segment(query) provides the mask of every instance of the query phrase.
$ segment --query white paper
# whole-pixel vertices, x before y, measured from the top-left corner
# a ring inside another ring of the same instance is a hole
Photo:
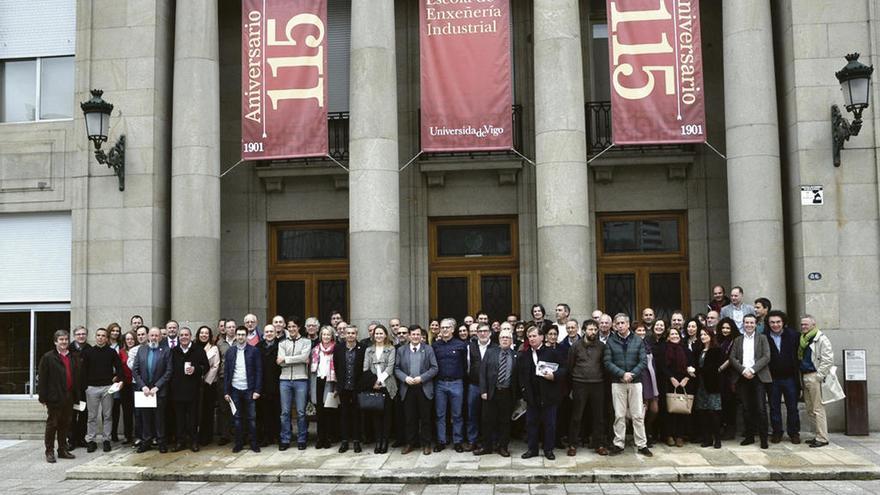
[[[229,403],[231,414],[233,416],[235,416],[237,412],[237,409],[234,403],[235,402],[231,400],[227,403]]]
[[[84,401],[78,401],[80,402],[74,404],[73,407],[74,410],[79,411],[81,412],[86,410],[86,402]]]
[[[376,367],[377,382],[384,383],[386,379],[387,379],[389,375],[386,371],[382,371],[380,372],[381,367],[378,365]]]
[[[148,396],[144,393],[140,391],[134,391],[134,408],[157,408],[157,395],[150,395]]]
[[[544,376],[547,372],[551,372],[555,373],[559,367],[558,363],[538,361],[536,368],[536,376]]]
[[[114,394],[120,391],[123,385],[121,381],[113,383],[108,389],[107,391],[107,395]]]

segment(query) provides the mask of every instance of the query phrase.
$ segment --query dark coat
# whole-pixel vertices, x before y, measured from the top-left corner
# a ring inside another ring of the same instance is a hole
[[[468,378],[468,383],[475,385],[479,385],[480,381],[480,370],[482,358],[480,354],[478,341],[475,340],[468,342],[469,361]],[[498,347],[498,344],[493,342],[490,339],[486,352],[488,354],[489,350],[494,347]]]
[[[255,346],[245,345],[244,350],[245,366],[247,373],[247,390],[254,393],[262,393],[262,356],[259,350]],[[225,364],[224,389],[226,395],[232,395],[232,383],[238,352],[238,346],[231,346],[227,352],[225,358]]]
[[[166,347],[158,347],[154,361],[152,378],[148,381],[147,376],[147,360],[150,349],[145,343],[143,347],[139,348],[132,370],[132,375],[137,391],[141,391],[145,386],[151,388],[158,388],[157,397],[167,397],[169,386],[172,374],[171,351]]]
[[[717,347],[713,347],[707,351],[702,366],[699,364],[701,352],[697,356],[694,366],[696,370],[696,374],[697,378],[708,394],[721,393],[723,384],[722,373],[719,369],[725,360],[721,349]]]
[[[262,359],[262,366],[263,374],[261,395],[267,397],[274,397],[280,395],[280,380],[281,368],[277,363],[279,340],[275,339],[270,343],[265,340],[261,340],[257,347],[260,351]]]
[[[438,366],[432,347],[422,342],[419,347],[421,379],[422,380],[421,387],[426,399],[433,400],[434,394],[434,386],[433,381],[438,372]],[[408,391],[409,387],[405,380],[407,376],[413,376],[410,366],[410,356],[412,353],[410,344],[404,344],[397,347],[395,358],[395,376],[398,380],[400,394],[401,400],[404,400]]]
[[[339,344],[338,342],[334,349],[333,362],[337,379],[336,386],[337,391],[342,390],[344,384],[348,378],[346,366],[345,355],[347,348],[345,342]],[[364,371],[363,368],[366,347],[358,342],[355,347],[355,361],[353,371],[353,375],[351,378],[355,392],[361,388],[359,382]]]
[[[175,401],[196,401],[199,396],[202,379],[209,369],[209,365],[206,354],[203,348],[191,342],[189,350],[185,355],[179,345],[171,350],[172,371],[171,384],[171,399]],[[185,375],[184,364],[189,361],[195,369],[194,373],[190,375]]]
[[[535,375],[536,368],[532,356],[532,350],[521,351],[517,359],[518,383],[522,397],[528,405],[541,407],[558,405],[562,399],[562,385],[566,378],[567,373],[565,360],[560,359],[560,354],[555,350],[542,345],[537,352],[538,361],[553,362],[560,365],[554,375],[553,381]]]
[[[80,361],[73,352],[68,352],[72,379],[72,390],[68,393],[66,370],[60,355],[54,349],[45,353],[40,360],[38,370],[38,394],[40,403],[52,405],[61,404],[68,400],[77,404],[81,399],[80,368]]]
[[[479,374],[479,385],[481,394],[487,394],[487,399],[492,400],[497,390],[497,387],[501,348],[498,345],[489,347],[480,363]],[[512,364],[510,372],[510,388],[516,396],[519,390],[517,376],[517,360],[518,354],[515,349],[511,349],[514,358]]]
[[[799,344],[800,335],[792,329],[787,327],[784,328],[781,335],[781,350],[778,350],[768,327],[765,335],[768,341],[770,352],[770,360],[769,367],[772,378],[775,379],[798,377],[800,363],[797,357],[797,352]]]

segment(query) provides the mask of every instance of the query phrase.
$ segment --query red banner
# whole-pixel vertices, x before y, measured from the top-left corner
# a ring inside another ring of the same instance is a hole
[[[328,155],[327,100],[326,68],[327,64],[327,11],[326,0],[243,0],[242,17],[242,159],[246,160],[317,156]]]
[[[685,142],[705,142],[706,133],[699,11],[699,0],[607,0],[611,85],[612,121],[613,143],[618,144],[655,144]]]
[[[423,151],[459,151],[512,149],[513,137],[510,26],[509,0],[482,0],[478,2],[461,2],[446,0],[420,0],[421,130],[421,147]]]

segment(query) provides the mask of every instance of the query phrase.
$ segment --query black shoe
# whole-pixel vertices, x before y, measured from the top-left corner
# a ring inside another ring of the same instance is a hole
[[[232,450],[232,453],[238,453],[242,451],[243,447],[240,445],[235,445]]]
[[[460,453],[464,452],[463,444],[457,443],[453,445],[455,452]]]
[[[768,449],[769,447],[768,441],[767,437],[761,437],[760,442],[760,448],[763,449]]]
[[[193,452],[198,452],[200,451],[200,447],[198,442],[193,442],[190,449]]]
[[[162,443],[163,444],[159,444],[158,449],[161,454],[164,454],[168,452],[168,449],[166,444]]]
[[[622,453],[624,449],[615,445],[612,445],[608,450],[608,455],[610,456],[614,456],[618,455]]]
[[[392,449],[393,448],[398,448],[403,446],[403,442],[399,441],[400,440],[396,440],[390,445]]]
[[[223,446],[229,443],[229,439],[224,437],[222,437],[217,441],[217,445],[219,446]]]
[[[87,451],[88,453],[92,453],[96,451],[97,450],[97,446],[96,442],[92,441],[87,443]]]
[[[50,451],[45,453],[45,458],[47,463],[57,463],[56,458],[53,451]]]
[[[287,443],[280,443],[278,449],[280,451],[285,451],[289,448],[289,444]]]
[[[646,457],[653,457],[653,453],[651,451],[648,447],[644,447],[639,449],[638,450],[638,454],[639,453]]]
[[[716,437],[714,443],[714,448],[716,449],[720,449],[721,447],[721,439],[720,437]]]
[[[353,444],[353,449],[354,453],[360,453],[362,452],[362,448],[360,443],[359,441],[355,441]]]
[[[119,440],[119,438],[117,434],[114,434],[111,436],[111,440],[114,442],[118,442]]]
[[[809,445],[810,448],[820,448],[829,445],[829,442],[822,442],[817,440],[813,440]]]
[[[59,450],[57,456],[58,459],[76,459],[75,455],[72,454],[67,451],[65,451]]]
[[[298,443],[297,445],[297,449],[300,450],[305,450],[307,446],[305,443]]]
[[[555,460],[556,458],[554,453],[551,449],[551,451],[545,451],[544,455],[547,460]]]
[[[184,445],[178,443],[172,448],[172,452],[179,452],[185,449]]]
[[[531,458],[536,457],[539,455],[537,451],[528,450],[522,454],[521,457],[523,459],[527,459]]]
[[[137,448],[137,453],[144,453],[151,449],[149,442],[141,442],[141,443]]]
[[[255,444],[251,446],[251,450],[252,452],[257,453],[261,452],[261,449],[259,445]]]
[[[434,448],[433,451],[436,452],[434,453],[443,451],[446,447],[446,444],[444,443],[437,443]]]
[[[492,453],[492,449],[491,448],[487,448],[483,448],[477,449],[473,451],[473,455],[478,456],[486,455]]]
[[[109,452],[112,450],[112,446],[110,441],[105,441],[107,440],[103,441],[103,452]]]
[[[340,445],[339,449],[338,450],[339,453],[343,453],[347,452],[348,448],[349,448],[348,443],[349,442],[343,441]]]
[[[755,440],[754,436],[750,436],[752,437],[747,437],[743,440],[742,440],[740,444],[741,446],[745,446],[750,445],[755,443]]]

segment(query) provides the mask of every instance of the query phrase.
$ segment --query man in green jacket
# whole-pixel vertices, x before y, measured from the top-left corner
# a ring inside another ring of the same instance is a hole
[[[609,450],[610,455],[620,454],[625,447],[626,424],[627,414],[632,418],[634,437],[638,452],[647,457],[654,455],[647,447],[647,439],[645,434],[641,376],[646,364],[646,352],[643,340],[630,331],[630,317],[623,313],[618,313],[614,318],[614,332],[608,337],[604,354],[604,364],[612,379],[611,387],[613,408],[615,417],[613,425],[614,435],[613,445]]]

